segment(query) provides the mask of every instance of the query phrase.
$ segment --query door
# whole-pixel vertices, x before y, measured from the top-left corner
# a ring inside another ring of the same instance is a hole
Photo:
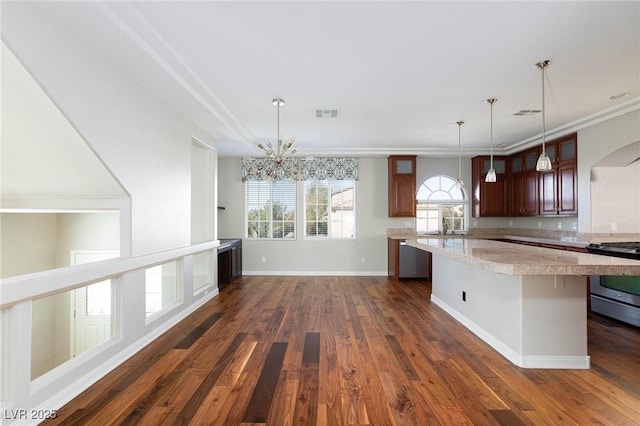
[[[559,214],[564,214],[568,215],[573,214],[577,214],[578,209],[577,204],[577,171],[575,162],[569,162],[566,164],[561,164],[558,168],[558,204]]]
[[[80,288],[71,292],[71,351],[71,356],[73,357],[111,338],[111,306],[112,280],[109,279]],[[118,257],[120,252],[116,250],[71,250],[71,265],[78,265]]]
[[[556,177],[556,169],[546,172],[540,172],[540,214],[545,215],[553,215],[557,214],[557,197],[556,190],[557,186]]]

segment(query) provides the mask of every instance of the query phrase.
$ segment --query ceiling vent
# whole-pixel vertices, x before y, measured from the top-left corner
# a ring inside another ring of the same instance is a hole
[[[318,118],[337,118],[339,114],[339,113],[338,109],[316,109],[315,112],[315,117]]]
[[[529,109],[527,110],[521,110],[513,114],[515,116],[524,116],[533,115],[541,113],[541,110],[535,109]]]

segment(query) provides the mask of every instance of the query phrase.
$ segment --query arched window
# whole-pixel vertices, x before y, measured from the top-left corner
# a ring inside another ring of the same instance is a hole
[[[448,176],[438,175],[429,178],[422,183],[417,192],[417,205],[416,228],[418,233],[429,232],[442,231],[446,228],[447,232],[456,231],[466,231],[468,228],[467,220],[468,216],[468,202],[466,198],[464,189],[456,188],[456,180]]]

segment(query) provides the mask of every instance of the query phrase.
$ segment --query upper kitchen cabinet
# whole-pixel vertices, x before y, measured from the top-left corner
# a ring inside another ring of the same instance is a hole
[[[401,156],[390,156],[388,159],[388,176],[389,184],[388,205],[389,217],[416,217],[416,156],[403,155]]]
[[[507,200],[507,184],[508,180],[507,167],[507,157],[499,156],[494,156],[494,168],[496,172],[496,182],[489,183],[485,182],[485,177],[490,168],[490,156],[477,156],[472,159],[472,188],[473,192],[472,201],[472,212],[474,217],[499,217],[508,215]]]
[[[546,145],[546,151],[552,163],[552,170],[547,172],[541,172],[539,180],[540,190],[539,194],[540,202],[540,215],[575,215],[578,213],[577,190],[577,134],[574,133],[550,142]]]
[[[536,169],[536,165],[539,154],[539,148],[533,148],[526,151],[515,154],[509,157],[508,162],[510,175],[508,188],[509,190],[509,212],[510,216],[534,216],[539,214],[539,177]]]

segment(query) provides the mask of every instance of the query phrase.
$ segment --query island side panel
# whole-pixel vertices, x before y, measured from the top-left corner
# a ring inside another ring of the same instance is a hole
[[[589,368],[590,362],[587,352],[586,317],[586,286],[584,277],[574,276],[527,276],[502,274],[485,270],[442,255],[433,254],[432,302],[446,311],[515,365],[526,368],[551,368],[582,369]]]
[[[590,364],[587,345],[587,285],[586,278],[581,276],[523,276],[523,352],[525,356],[523,367],[532,368],[589,368]]]
[[[433,253],[432,258],[433,277],[432,282],[432,301],[442,308],[512,362],[518,365],[522,362],[522,292],[521,277],[490,272],[458,261],[445,256]],[[466,300],[462,301],[464,291]]]

